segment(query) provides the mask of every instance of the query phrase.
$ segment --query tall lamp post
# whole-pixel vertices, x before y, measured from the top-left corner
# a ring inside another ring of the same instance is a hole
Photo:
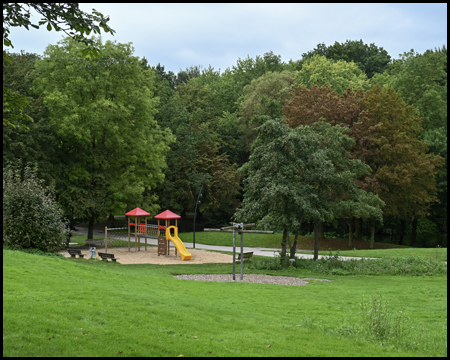
[[[200,198],[202,197],[203,184],[202,183],[199,194],[197,198],[195,209],[194,215],[194,219],[193,236],[193,248],[195,248],[195,227],[196,219],[197,207],[201,202]]]

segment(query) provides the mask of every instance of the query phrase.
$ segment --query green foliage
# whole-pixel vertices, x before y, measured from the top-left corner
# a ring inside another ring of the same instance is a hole
[[[370,80],[376,73],[381,73],[388,67],[391,57],[382,47],[377,47],[373,42],[369,45],[365,44],[362,40],[348,40],[344,43],[340,43],[336,41],[334,44],[327,47],[324,43],[318,44],[316,48],[311,51],[303,54],[303,60],[313,57],[315,55],[319,55],[324,56],[328,59],[336,60],[343,60],[349,62],[353,61],[367,76]]]
[[[420,234],[436,234],[440,231],[437,225],[428,219],[424,218],[425,219],[418,219],[417,229],[417,233]]]
[[[345,92],[349,88],[356,90],[361,89],[367,90],[370,86],[367,76],[352,62],[349,63],[343,60],[332,60],[320,55],[314,55],[309,59],[305,60],[300,71],[296,72],[293,87],[305,86],[309,88],[314,85],[322,86],[326,84],[330,84],[331,88],[341,94]]]
[[[108,25],[109,17],[104,17],[103,14],[93,9],[93,14],[89,14],[79,10],[79,3],[3,3],[3,42],[5,47],[13,47],[12,42],[9,37],[11,27],[25,27],[28,31],[30,26],[36,29],[46,24],[47,31],[62,31],[67,35],[78,41],[82,42],[87,46],[83,54],[98,54],[98,49],[94,44],[92,39],[87,38],[91,32],[98,35],[102,31],[113,34],[115,31]],[[38,23],[31,22],[31,9],[35,10],[38,14],[42,16]]]
[[[87,37],[90,33],[99,34],[103,31],[108,33],[114,34],[115,31],[108,25],[109,17],[104,17],[103,14],[93,9],[93,14],[89,14],[79,10],[79,3],[3,3],[3,43],[5,47],[14,47],[9,36],[11,27],[25,27],[28,31],[30,26],[36,29],[45,24],[48,31],[54,30],[63,32],[75,40],[84,43],[83,56],[89,56],[98,57],[99,53],[99,49],[95,44],[94,40]],[[27,124],[23,124],[23,121],[32,121],[32,118],[23,110],[28,106],[24,96],[18,93],[13,92],[7,87],[3,86],[3,104],[4,117],[3,124],[15,128],[18,122],[22,128],[27,129]],[[43,17],[38,23],[31,23],[31,8]],[[3,65],[7,64],[9,56],[3,49]]]
[[[360,216],[381,218],[382,201],[376,196],[357,188],[354,182],[359,176],[369,173],[370,168],[359,160],[349,158],[347,151],[353,144],[353,140],[344,135],[345,129],[322,122],[315,123],[310,126],[302,126],[292,129],[279,120],[268,120],[257,129],[259,135],[253,146],[253,152],[248,162],[239,171],[248,177],[244,181],[244,199],[241,207],[234,216],[237,221],[256,222],[257,226],[276,231],[284,231],[282,257],[284,256],[288,232],[296,231],[300,227],[302,220],[331,221],[340,216]],[[318,246],[314,255],[317,259]]]
[[[438,276],[447,274],[447,265],[440,259],[418,255],[406,256],[397,255],[387,256],[377,260],[371,259],[364,259],[359,260],[353,259],[344,261],[339,259],[339,250],[334,255],[330,252],[329,256],[313,261],[310,259],[296,259],[292,266],[301,269],[307,269],[313,272],[318,272],[325,275],[372,275],[376,276],[387,275],[418,276]]]
[[[23,175],[20,164],[15,166],[7,163],[3,170],[3,244],[13,248],[34,249],[38,249],[45,252],[54,252],[59,250],[66,236],[67,229],[67,225],[64,220],[62,211],[54,198],[53,189],[45,187],[42,182],[36,176],[36,170],[26,166],[23,170]]]
[[[37,77],[34,84],[36,89],[44,94],[51,118],[56,128],[56,140],[59,146],[55,170],[58,175],[56,186],[59,200],[68,216],[89,218],[91,223],[100,216],[105,216],[113,212],[120,212],[138,206],[152,212],[157,212],[155,186],[164,179],[162,169],[166,166],[165,155],[173,139],[170,131],[161,130],[154,118],[156,100],[153,96],[153,72],[143,68],[138,58],[133,56],[133,47],[129,44],[120,44],[109,41],[103,44],[100,39],[95,39],[95,45],[102,50],[100,56],[95,59],[83,57],[83,47],[77,42],[68,38],[47,47],[44,58],[36,63]]]
[[[18,54],[11,54],[9,63],[3,67],[3,84],[12,90],[25,96],[26,105],[23,111],[33,118],[33,123],[26,120],[11,120],[9,116],[4,110],[4,119],[8,119],[20,126],[14,127],[3,124],[3,162],[15,162],[19,159],[24,163],[31,163],[37,165],[38,171],[38,177],[45,180],[47,184],[56,178],[53,170],[53,166],[55,162],[56,151],[55,136],[55,125],[48,118],[48,111],[46,107],[43,103],[43,98],[42,94],[32,91],[32,84],[36,76],[35,71],[35,62],[39,55],[22,52]]]
[[[249,56],[244,59],[239,58],[236,65],[232,66],[231,70],[234,77],[239,84],[242,88],[246,85],[250,84],[252,80],[256,79],[263,75],[267,72],[280,72],[284,70],[288,67],[285,63],[281,61],[281,55],[276,55],[271,51],[266,53],[261,56],[257,55],[254,59]]]

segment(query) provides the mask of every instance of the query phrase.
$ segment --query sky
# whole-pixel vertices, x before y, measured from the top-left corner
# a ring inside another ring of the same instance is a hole
[[[347,40],[358,40],[384,48],[393,59],[412,49],[419,53],[447,45],[447,3],[429,4],[387,4],[383,3],[359,4],[244,4],[240,3],[224,4],[184,4],[82,3],[79,8],[91,14],[93,8],[110,17],[109,25],[117,32],[112,36],[104,33],[101,39],[133,44],[135,57],[146,58],[152,67],[159,63],[175,73],[195,65],[222,71],[235,65],[238,59],[252,58],[270,51],[281,56],[282,61],[299,60],[303,54],[313,49],[321,42],[328,46],[338,42],[343,43]],[[10,39],[14,46],[13,52],[25,51],[42,55],[46,47],[61,40],[61,32],[47,31],[45,25],[39,29],[11,28]],[[35,23],[40,18],[36,14]]]

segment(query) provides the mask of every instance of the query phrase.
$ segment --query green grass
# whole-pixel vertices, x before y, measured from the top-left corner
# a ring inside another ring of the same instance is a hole
[[[390,249],[356,250],[347,250],[339,251],[339,256],[360,257],[367,257],[380,258],[388,256],[420,256],[437,259],[438,260],[447,261],[447,248],[394,248]],[[314,251],[299,251],[296,253],[303,254],[312,254]],[[329,255],[329,251],[319,251],[319,255]]]
[[[289,286],[262,284],[205,282],[174,279],[173,274],[187,274],[232,273],[232,264],[175,265],[171,266],[149,265],[128,265],[90,260],[52,258],[15,251],[3,250],[3,356],[176,356],[180,355],[189,356],[447,356],[447,276],[327,276],[332,282],[313,281],[305,286]],[[404,312],[405,334],[399,339],[377,339],[362,330],[360,301],[363,295],[367,298],[374,296],[385,299],[393,313]],[[297,269],[251,272],[306,277],[323,276]]]
[[[281,248],[282,234],[278,233],[272,234],[262,234],[246,233],[244,236],[244,246],[251,247]],[[233,234],[229,232],[196,232],[195,235],[196,239],[196,243],[211,245],[226,246],[232,246],[233,240]],[[341,250],[348,249],[348,239],[342,239],[326,238],[321,241],[319,245],[319,250],[327,251],[331,248],[333,250]],[[299,236],[298,238],[297,249],[308,250],[314,250],[314,238],[309,236]],[[375,249],[400,248],[406,248],[406,246],[375,242]],[[185,242],[193,242],[193,232],[179,233],[180,238]],[[368,249],[369,245],[369,241],[354,241],[354,244],[357,249]],[[240,244],[240,235],[237,238],[237,243]],[[291,234],[291,242],[295,239]]]

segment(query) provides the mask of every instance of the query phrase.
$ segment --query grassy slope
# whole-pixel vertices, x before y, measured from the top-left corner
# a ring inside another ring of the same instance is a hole
[[[231,273],[232,268],[230,264],[161,266],[155,265],[124,265],[81,260],[63,260],[3,250],[3,356],[177,356],[181,354],[188,356],[413,356],[442,355],[446,338],[447,298],[446,277],[331,277],[332,283],[313,282],[306,286],[290,286],[238,283],[199,282],[174,279],[171,275],[182,273]],[[355,323],[359,317],[359,304],[362,294],[369,296],[373,293],[380,294],[390,301],[393,309],[403,309],[408,317],[408,327],[423,338],[396,348],[374,341],[335,334],[342,325]],[[309,277],[315,275],[289,272],[284,274]]]

